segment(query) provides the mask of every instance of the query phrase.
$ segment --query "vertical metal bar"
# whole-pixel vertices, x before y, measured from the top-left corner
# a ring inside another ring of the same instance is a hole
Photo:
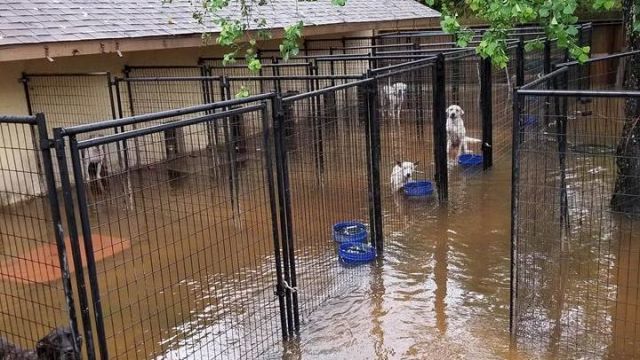
[[[64,140],[61,133],[61,129],[57,128],[54,132],[56,154],[62,186],[65,210],[72,254],[75,270],[76,284],[85,339],[85,345],[87,352],[87,356],[89,360],[95,359],[95,350],[93,340],[93,333],[86,287],[84,277],[82,260],[77,227],[75,213],[70,176],[67,165]]]
[[[372,81],[366,84],[367,120],[367,132],[370,133],[369,138],[370,143],[369,147],[370,155],[368,156],[370,163],[369,168],[370,188],[370,204],[373,208],[372,217],[372,236],[378,255],[381,255],[384,249],[384,239],[383,230],[381,190],[380,167],[381,150],[380,129],[380,123],[377,118],[378,114],[378,104],[377,81],[374,77]],[[372,78],[370,70],[367,77]]]
[[[493,165],[493,157],[492,144],[493,132],[492,123],[493,119],[492,104],[492,66],[490,58],[480,59],[481,63],[481,82],[480,86],[481,96],[482,122],[482,142],[483,164],[483,169],[486,170]]]
[[[297,328],[294,323],[295,319],[298,315],[294,315],[294,309],[295,307],[297,313],[297,304],[294,308],[294,302],[293,295],[291,291],[291,276],[292,272],[290,252],[289,250],[290,246],[293,242],[293,238],[290,214],[291,214],[290,207],[288,181],[288,170],[286,167],[287,158],[286,153],[286,147],[284,141],[284,114],[282,100],[282,96],[277,93],[273,105],[273,124],[275,136],[276,165],[280,226],[280,231],[282,239],[283,263],[283,277],[282,282],[285,287],[285,300],[287,311],[287,322],[288,336],[293,336]]]
[[[367,170],[367,193],[369,220],[370,232],[370,239],[371,246],[377,247],[377,239],[375,209],[374,198],[373,194],[374,190],[372,171],[373,166],[372,161],[372,154],[371,150],[372,142],[372,121],[370,112],[372,97],[370,93],[372,91],[370,82],[358,86],[357,92],[364,95],[363,97],[359,97],[359,102],[358,106],[361,107],[363,114],[365,129],[365,150]],[[370,79],[372,77],[371,70],[367,71],[367,75]],[[361,100],[363,104],[359,104]]]
[[[229,191],[234,217],[236,216],[235,181],[236,176],[235,171],[235,156],[234,141],[231,130],[231,122],[228,116],[223,119],[223,127],[224,125],[223,133],[225,144],[227,151],[227,160],[229,168],[228,180],[229,182]],[[227,98],[231,98],[231,91],[228,79],[224,76],[222,84],[222,90]],[[223,109],[227,111],[227,108]]]
[[[107,82],[106,80],[109,96],[110,108],[112,115],[112,119],[117,119],[116,107],[115,104],[113,91],[112,84],[112,80],[111,73],[109,72],[105,74]]]
[[[270,206],[270,213],[272,220],[272,232],[274,247],[274,257],[276,273],[276,294],[278,298],[282,336],[285,340],[288,336],[287,319],[287,314],[285,306],[285,295],[283,283],[281,250],[282,236],[279,230],[278,215],[277,205],[278,201],[276,194],[274,180],[274,170],[272,157],[273,155],[272,147],[274,144],[272,143],[273,135],[270,131],[271,127],[269,123],[268,118],[266,103],[264,103],[265,106],[261,112],[263,132],[263,141],[265,160],[266,173]]]
[[[29,115],[33,115],[31,96],[29,89],[29,79],[26,73],[22,73],[22,76],[21,81],[22,81],[25,94],[27,109]]]
[[[275,79],[275,91],[280,94],[282,94],[282,86],[280,78],[280,70],[279,66],[276,66],[280,63],[278,59],[274,57],[272,61],[275,66],[273,68]]]
[[[520,38],[516,48],[516,87],[520,87],[524,85],[525,79],[525,51],[524,53],[525,48],[525,44],[523,38]]]
[[[547,38],[544,45],[544,75],[548,74],[552,72],[551,45],[551,41]],[[549,97],[544,97],[543,114],[545,125],[547,128],[549,124],[550,115],[549,117],[550,111],[550,101]],[[550,88],[551,84],[550,80],[546,80],[545,88],[548,89]]]
[[[122,100],[120,92],[120,81],[116,78],[113,83],[115,88],[115,92],[117,108],[119,119],[124,117],[122,104]],[[125,166],[124,170],[128,170],[130,165],[129,158],[127,140],[122,140],[123,159]],[[124,132],[125,131],[125,127],[121,126],[119,131]]]
[[[33,115],[33,111],[30,91],[29,90],[29,79],[26,73],[22,73],[21,81],[22,81],[26,99],[27,109],[29,115]],[[46,179],[44,179],[42,166],[41,161],[36,161],[36,165],[38,173],[38,180],[41,186],[46,186]],[[29,130],[31,135],[34,148],[39,148],[39,145],[36,140],[36,134],[32,126]]]
[[[318,119],[315,122],[317,129],[317,137],[318,141],[317,148],[318,154],[317,161],[317,165],[320,174],[324,174],[324,135],[323,131],[324,127],[324,119],[321,113],[321,104],[320,106],[321,96],[315,96],[312,100],[313,115],[314,119]],[[311,91],[319,90],[318,79],[313,79],[308,82]],[[309,75],[313,75],[315,70],[312,65],[309,69]]]
[[[57,249],[58,259],[62,277],[62,281],[65,297],[71,330],[72,330],[74,351],[76,354],[80,354],[81,346],[78,342],[79,336],[73,292],[67,257],[66,246],[64,242],[64,235],[55,181],[51,150],[53,143],[49,140],[46,122],[44,114],[38,113],[36,116],[36,124],[38,131],[42,164],[46,186],[45,190],[47,195],[50,208],[50,212]]]
[[[203,78],[208,76],[206,72],[207,71],[205,66],[201,65],[200,71],[202,77],[201,84],[203,95],[203,104],[213,103],[214,101],[210,92],[211,87],[209,86],[211,80]],[[209,144],[208,144],[211,149],[213,149],[216,143],[213,130],[212,128],[215,122],[208,122],[205,124],[206,128],[207,136]],[[210,114],[214,111],[208,110],[205,114]]]
[[[547,38],[544,43],[543,61],[544,75],[548,74],[552,71],[551,56],[551,41]],[[517,85],[520,86],[522,85]]]
[[[512,150],[512,175],[511,198],[511,241],[510,280],[510,310],[509,314],[510,338],[511,347],[517,346],[517,323],[518,315],[517,311],[518,287],[518,270],[517,266],[518,246],[518,237],[517,231],[519,224],[519,197],[520,155],[520,143],[521,105],[522,99],[515,88],[513,92],[513,117]]]
[[[84,185],[83,172],[81,162],[80,151],[77,146],[77,141],[75,136],[70,136],[69,139],[72,164],[76,189],[76,193],[79,211],[84,246],[87,265],[96,330],[101,359],[109,359],[104,325],[103,316],[95,258],[91,233],[90,219],[88,211],[88,202]]]
[[[446,201],[448,198],[448,173],[446,143],[446,98],[445,75],[445,59],[443,54],[439,54],[436,59],[432,75],[433,79],[432,83],[433,103],[433,134],[434,146],[435,172],[435,179],[438,190],[438,196],[440,201]]]
[[[116,103],[114,99],[113,88],[114,84],[112,81],[111,73],[107,71],[106,78],[106,85],[108,89],[110,106],[112,117],[112,119],[117,119],[118,115],[116,109]],[[121,142],[117,141],[116,144],[116,150],[118,159],[118,163],[121,169],[125,169],[121,146]],[[118,133],[119,130],[125,131],[121,128],[115,127],[114,129],[114,133]]]
[[[123,71],[125,78],[127,88],[130,116],[135,116],[136,114],[135,109],[134,111],[134,106],[131,81],[127,81],[129,77],[130,72],[130,68],[126,65]],[[136,166],[141,166],[140,147],[139,141],[135,137],[134,142],[136,161]],[[131,129],[136,129],[137,127],[134,123]]]
[[[556,102],[557,135],[560,175],[560,214],[561,236],[562,243],[564,244],[564,237],[568,228],[569,221],[568,212],[567,183],[566,175],[567,167],[566,161],[567,145],[567,97],[556,98]],[[558,89],[567,90],[568,73],[564,72],[559,78],[554,79],[554,88]]]

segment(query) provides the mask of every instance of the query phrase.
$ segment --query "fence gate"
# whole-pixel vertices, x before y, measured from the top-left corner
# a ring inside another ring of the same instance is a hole
[[[78,231],[69,232],[73,243],[82,243],[91,297],[89,309],[95,329],[96,351],[103,358],[197,358],[220,359],[243,357],[255,358],[278,351],[282,336],[288,334],[287,321],[291,314],[284,301],[285,293],[292,294],[282,286],[281,250],[273,162],[273,140],[267,108],[272,94],[191,107],[117,120],[115,124],[129,131],[83,140],[77,138],[87,131],[95,132],[105,125],[98,122],[91,127],[58,129],[55,135],[60,160],[69,151],[72,165],[67,172],[64,159],[60,164],[68,216],[78,222]],[[125,149],[138,140],[145,141],[154,155],[142,166],[113,167],[104,172],[97,170],[99,162],[84,154],[97,154],[108,164],[118,164],[119,149]],[[208,125],[216,121],[226,136],[222,147],[209,147]]]
[[[70,327],[74,339],[79,338],[67,258],[67,241],[63,238],[59,208],[52,165],[51,150],[43,114],[35,116],[0,116],[0,302],[0,336],[23,348],[33,349],[37,342],[57,327]],[[77,341],[74,346],[78,349]]]

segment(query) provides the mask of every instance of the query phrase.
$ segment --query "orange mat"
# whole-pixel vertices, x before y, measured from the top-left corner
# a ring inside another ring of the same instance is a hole
[[[46,283],[57,280],[61,278],[61,273],[59,269],[59,262],[56,245],[53,243],[39,246],[26,253],[19,256],[20,258],[13,259],[4,263],[0,264],[0,279],[21,283]],[[115,238],[98,234],[92,234],[95,261],[99,261],[112,256],[130,248],[130,241],[126,239]],[[67,261],[71,272],[75,270],[71,254],[70,238],[66,238]],[[83,267],[86,267],[86,258],[83,241],[80,240]]]

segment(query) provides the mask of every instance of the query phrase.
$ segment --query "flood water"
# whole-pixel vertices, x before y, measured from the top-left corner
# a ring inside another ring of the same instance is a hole
[[[303,327],[299,343],[290,344],[285,354],[287,358],[321,359],[426,358],[442,359],[473,358],[478,359],[509,358],[509,327],[510,221],[510,168],[508,162],[502,161],[489,173],[469,173],[462,181],[452,184],[449,205],[439,208],[433,203],[404,199],[399,200],[401,209],[391,208],[385,215],[385,226],[397,230],[386,233],[384,256],[375,263],[353,270],[354,281],[346,292],[330,299],[307,319]]]
[[[415,137],[387,136],[383,142],[382,172],[385,248],[383,256],[373,263],[352,268],[339,262],[329,228],[337,221],[368,218],[363,124],[353,121],[350,128],[327,128],[324,175],[316,173],[313,146],[303,135],[288,152],[301,323],[300,338],[282,346],[277,298],[274,293],[275,268],[272,219],[261,143],[250,143],[245,163],[237,169],[237,186],[230,190],[229,173],[212,174],[207,156],[189,155],[182,179],[168,179],[169,163],[141,169],[131,176],[132,193],[126,194],[114,185],[111,192],[88,199],[91,235],[108,239],[94,251],[102,253],[119,241],[127,245],[98,258],[97,275],[110,358],[197,359],[283,358],[288,359],[501,359],[555,358],[542,346],[529,353],[511,353],[509,343],[511,168],[508,153],[496,157],[491,171],[465,170],[451,165],[448,204],[438,204],[434,197],[415,201],[390,192],[387,183],[398,147],[404,147],[403,160],[419,159],[426,178],[432,177],[431,142],[417,131]],[[561,335],[577,343],[589,339],[607,355],[615,315],[624,319],[616,330],[627,346],[636,347],[638,263],[640,252],[636,242],[625,247],[629,255],[617,267],[626,269],[624,294],[617,295],[609,277],[600,279],[612,295],[607,307],[599,307],[600,298],[579,294],[566,301]],[[57,299],[56,312],[41,308],[61,287],[56,283],[17,283],[6,276],[1,279],[2,296],[17,300],[0,302],[0,320],[8,334],[24,333],[21,345],[28,346],[52,327],[65,324],[62,299]],[[19,258],[33,247],[54,241],[50,228],[44,225],[40,241],[16,248],[15,235],[33,232],[19,216],[2,215],[3,223],[16,234],[2,238],[8,260]],[[586,246],[579,265],[617,271],[601,254],[591,254]],[[589,289],[595,275],[569,272],[576,289]],[[27,317],[33,313],[29,306],[40,310],[28,330],[16,325],[16,316]],[[595,322],[605,319],[599,330],[607,335],[590,339],[592,327],[575,326],[579,322]],[[531,267],[533,275],[556,280],[557,274]],[[537,314],[534,324],[551,328],[551,318]],[[33,203],[14,206],[19,214],[34,213]],[[541,308],[555,301],[553,292],[543,294]],[[573,162],[568,174],[589,173]],[[541,336],[540,343],[558,341]],[[585,188],[598,182],[584,180]]]

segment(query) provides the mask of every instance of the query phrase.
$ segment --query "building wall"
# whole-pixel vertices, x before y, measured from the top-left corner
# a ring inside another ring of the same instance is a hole
[[[193,48],[123,53],[122,58],[114,54],[92,55],[57,58],[52,62],[45,59],[2,63],[0,67],[0,114],[17,115],[29,114],[24,88],[25,84],[20,80],[23,73],[34,74],[61,74],[99,72],[109,72],[112,76],[123,77],[124,65],[196,65],[199,57],[221,57],[226,51],[218,46],[204,46]],[[112,111],[106,76],[74,78],[70,76],[61,78],[33,78],[29,84],[30,92],[40,105],[45,107],[50,137],[54,128],[112,119]],[[2,124],[0,131],[0,206],[25,199],[28,195],[42,193],[36,151],[16,150],[21,147],[33,149],[34,140],[26,127],[10,127]],[[136,113],[157,111],[199,104],[202,100],[197,88],[193,88],[192,96],[186,88],[177,89],[178,83],[166,87],[156,94],[156,98],[161,100],[140,109]],[[137,155],[129,160],[139,165],[156,161],[164,155],[161,133],[144,138],[142,143],[136,143]],[[372,35],[371,30],[323,36],[322,38],[334,38]],[[266,49],[277,49],[279,42],[274,40],[261,43],[260,47]],[[110,157],[112,170],[116,167],[116,156]],[[128,115],[126,97],[123,97],[124,114]],[[115,153],[115,145],[106,150],[107,153]],[[34,107],[34,112],[42,110]],[[204,144],[205,140],[197,142]],[[192,147],[187,150],[197,150]]]

